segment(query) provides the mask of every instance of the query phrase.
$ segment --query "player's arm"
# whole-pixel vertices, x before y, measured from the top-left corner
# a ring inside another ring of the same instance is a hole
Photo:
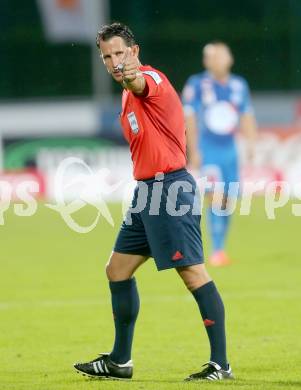
[[[127,89],[131,90],[134,94],[139,95],[143,95],[145,90],[146,85],[146,81],[142,73],[139,69],[139,62],[137,57],[132,54],[131,48],[128,48],[125,57],[123,64],[123,86]]]
[[[247,157],[249,161],[252,161],[254,157],[255,151],[256,142],[258,134],[256,120],[253,114],[254,113],[246,113],[241,116],[240,123],[240,130],[242,134],[243,134],[247,141]]]
[[[188,164],[191,169],[196,169],[196,170],[200,168],[201,161],[201,157],[197,146],[198,144],[198,130],[196,116],[194,112],[192,111],[188,113],[187,114],[187,109],[185,114],[186,132],[187,153],[188,163]]]
[[[253,108],[251,102],[250,94],[249,89],[247,84],[245,90],[245,97],[244,102],[240,119],[240,130],[242,134],[243,134],[247,141],[247,155],[249,160],[253,160],[255,150],[256,142],[258,135],[258,130]]]
[[[187,82],[183,90],[182,96],[182,100],[184,109],[186,128],[186,135],[187,153],[188,165],[191,169],[199,170],[201,162],[201,157],[198,146],[198,127],[196,114],[198,102],[197,101],[197,92],[195,83],[191,77]]]

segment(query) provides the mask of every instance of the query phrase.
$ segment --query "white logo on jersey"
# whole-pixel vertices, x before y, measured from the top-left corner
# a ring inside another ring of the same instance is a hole
[[[238,113],[235,109],[229,102],[225,101],[218,101],[208,107],[205,111],[204,116],[205,124],[209,130],[216,134],[223,135],[229,134],[234,131],[237,126],[239,121],[239,117]]]
[[[127,116],[131,129],[134,134],[137,134],[139,130],[138,122],[136,116],[134,112],[130,112]]]

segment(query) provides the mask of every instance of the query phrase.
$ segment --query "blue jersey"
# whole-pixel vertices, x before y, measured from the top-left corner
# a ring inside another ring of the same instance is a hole
[[[208,143],[212,145],[221,143],[225,146],[231,146],[234,142],[234,134],[238,127],[240,116],[245,113],[253,111],[250,99],[249,87],[246,81],[241,77],[231,74],[227,82],[223,83],[216,81],[207,71],[199,74],[193,75],[187,80],[183,90],[183,102],[185,113],[194,112],[196,116],[199,129],[199,145],[201,149]]]
[[[213,174],[227,182],[238,178],[237,155],[235,140],[235,133],[238,128],[241,115],[253,112],[250,96],[248,84],[243,78],[231,73],[226,83],[222,83],[214,79],[209,72],[205,72],[193,75],[188,79],[184,87],[182,97],[185,114],[194,113],[196,116],[199,132],[198,143],[200,152],[202,156],[203,166],[209,166],[211,171],[218,170],[219,174]]]

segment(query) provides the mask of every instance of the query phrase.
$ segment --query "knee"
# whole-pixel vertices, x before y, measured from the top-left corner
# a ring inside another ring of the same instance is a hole
[[[178,271],[186,286],[188,290],[193,291],[201,287],[207,283],[212,280],[206,270],[204,266],[204,265],[200,266],[194,266],[186,267],[182,269],[179,269]]]
[[[193,272],[190,273],[189,272],[183,280],[188,290],[191,291],[195,290],[203,285],[204,283],[201,279],[197,273]]]
[[[105,267],[106,274],[109,281],[114,282],[122,281],[127,279],[131,279],[132,273],[128,271],[126,267],[123,267],[109,260]]]
[[[115,270],[114,271],[114,267],[110,261],[108,261],[105,267],[106,275],[108,280],[111,281],[116,281],[117,274]]]

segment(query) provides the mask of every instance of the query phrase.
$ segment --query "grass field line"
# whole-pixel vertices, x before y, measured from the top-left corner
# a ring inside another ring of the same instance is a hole
[[[105,299],[70,299],[48,300],[37,300],[0,302],[0,310],[5,310],[28,307],[32,308],[37,307],[55,307],[88,306],[109,305],[109,296]],[[226,299],[237,300],[241,300],[258,298],[265,299],[301,299],[301,292],[272,290],[263,294],[259,291],[245,292],[240,291],[239,293],[224,292],[223,295]],[[150,303],[163,303],[193,301],[193,297],[189,294],[184,295],[142,295],[141,298],[142,304],[143,302]]]

